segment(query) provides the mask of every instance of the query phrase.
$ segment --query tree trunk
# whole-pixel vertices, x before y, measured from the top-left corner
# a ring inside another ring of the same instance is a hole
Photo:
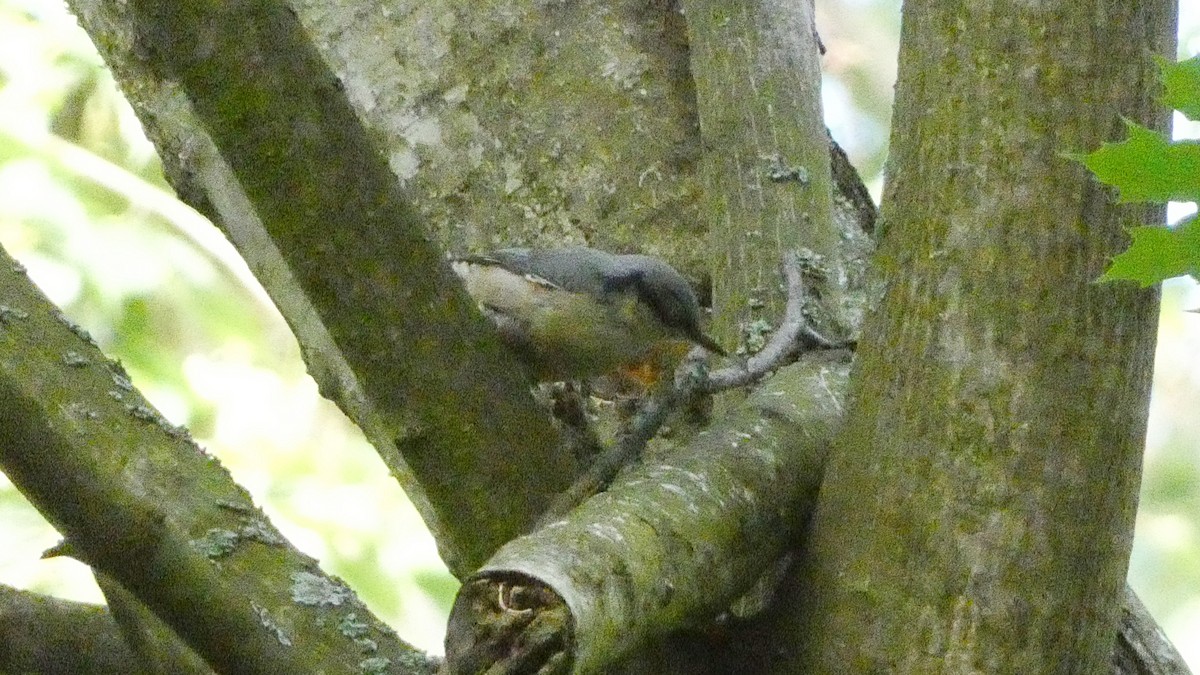
[[[831,456],[804,564],[782,627],[792,637],[786,669],[810,672],[1102,672],[1109,661],[1132,536],[1156,330],[1157,291],[1092,283],[1126,241],[1125,226],[1161,219],[1161,210],[1122,206],[1064,153],[1090,149],[1121,135],[1121,115],[1164,129],[1152,56],[1174,53],[1173,3],[1092,1],[1051,5],[1007,2],[906,2],[888,183],[881,214],[884,233],[876,262],[887,279],[886,298],[865,329],[852,384],[850,419]]]

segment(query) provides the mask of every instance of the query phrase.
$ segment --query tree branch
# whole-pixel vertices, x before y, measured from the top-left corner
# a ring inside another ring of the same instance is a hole
[[[465,293],[401,192],[398,182],[360,124],[346,98],[345,87],[320,59],[294,12],[284,2],[203,2],[168,4],[148,1],[129,2],[130,18],[149,62],[162,79],[176,79],[242,188],[262,227],[353,373],[354,382],[375,413],[364,425],[397,476],[412,471],[430,509],[425,515],[449,567],[461,575],[479,564],[499,545],[530,525],[556,491],[568,485],[575,466],[548,417],[536,407],[514,362]]]
[[[302,671],[304,663],[268,632],[243,596],[221,580],[211,563],[191,546],[186,536],[161,513],[123,488],[118,476],[102,471],[64,435],[53,432],[55,426],[42,398],[34,392],[9,368],[0,377],[0,398],[6,402],[0,413],[0,467],[49,520],[72,540],[84,560],[127,585],[218,670],[261,673]]]
[[[73,602],[0,585],[0,671],[7,673],[87,673],[91,675],[121,675],[130,672],[131,655],[115,622],[103,606]]]
[[[894,121],[877,262],[888,283],[886,294],[859,339],[850,417],[831,452],[798,587],[783,603],[795,615],[776,629],[798,639],[773,665],[780,670],[814,672],[887,664],[914,672],[1002,667],[1020,673],[1059,669],[1066,657],[1079,672],[1101,672],[1108,666],[1133,529],[1157,316],[1156,292],[1094,282],[1112,255],[1123,247],[1126,223],[1153,219],[1115,201],[1061,153],[1101,145],[1128,115],[1153,126],[1165,120],[1155,101],[1153,53],[1171,53],[1173,3],[1163,0],[1127,4],[1091,0],[1049,7],[1003,2],[908,2],[905,11]]]
[[[841,402],[849,369],[847,362],[830,362],[831,352],[821,352],[777,373],[721,424],[696,438],[690,446],[639,466],[617,480],[608,491],[591,498],[565,518],[507,544],[461,591],[452,614],[447,646],[448,664],[452,672],[476,672],[463,665],[492,634],[494,623],[486,622],[489,616],[501,623],[530,612],[553,612],[558,603],[544,598],[560,598],[570,610],[570,619],[555,621],[558,637],[550,641],[568,652],[567,662],[584,671],[598,669],[655,636],[702,623],[727,607],[794,538],[814,497],[825,447],[841,418]],[[505,610],[505,588],[515,585],[537,601]]]
[[[744,361],[710,373],[702,386],[705,391],[712,393],[749,385],[762,379],[779,368],[792,362],[802,346],[802,337],[815,346],[824,349],[842,348],[848,345],[834,343],[811,326],[805,312],[806,302],[800,258],[795,251],[787,251],[783,257],[783,275],[785,280],[786,296],[783,318],[764,347]]]
[[[214,671],[198,654],[187,646],[172,630],[132,593],[127,590],[115,579],[97,569],[93,569],[95,580],[104,594],[109,613],[116,623],[127,647],[132,652],[140,671],[149,674],[180,674],[210,675]]]
[[[1190,675],[1191,671],[1184,660],[1130,586],[1125,585],[1123,607],[1117,639],[1112,656],[1112,675]]]
[[[814,290],[825,302],[813,308],[816,325],[841,330],[841,258],[836,230],[831,226],[833,210],[829,139],[822,119],[820,96],[820,58],[811,2],[742,2],[734,5],[718,0],[683,0],[704,150],[700,168],[705,188],[704,203],[713,241],[714,331],[719,339],[739,344],[739,352],[757,352],[758,327],[782,314],[786,299],[776,281],[776,264],[786,251],[808,248],[825,259],[829,273]]]
[[[170,425],[133,387],[119,364],[107,360],[87,334],[66,319],[30,282],[20,265],[0,251],[0,401],[0,468],[52,524],[68,537],[70,553],[119,581],[210,663],[269,672],[305,672],[344,669],[373,658],[411,665],[424,663],[424,656],[398,639],[338,582],[321,574],[315,562],[291,548],[215,461],[196,447],[185,430]],[[353,612],[362,628],[353,638],[326,627],[329,621]],[[302,654],[286,644],[322,645]],[[374,645],[368,654],[355,638],[368,638]]]
[[[600,453],[569,489],[559,494],[539,521],[538,528],[561,518],[586,499],[603,490],[623,467],[632,465],[671,414],[702,394],[710,394],[752,384],[793,361],[801,348],[801,337],[824,349],[834,349],[844,346],[833,343],[809,326],[805,312],[804,288],[799,255],[789,251],[782,260],[788,298],[783,319],[764,348],[746,360],[710,373],[702,367],[703,350],[695,350],[676,372],[674,380],[649,394],[612,448]],[[592,439],[588,444],[593,447],[598,443]]]

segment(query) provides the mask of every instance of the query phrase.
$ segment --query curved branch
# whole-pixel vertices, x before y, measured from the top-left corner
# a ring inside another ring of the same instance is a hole
[[[805,295],[800,257],[795,251],[787,251],[783,257],[783,271],[787,293],[783,319],[766,345],[761,350],[742,362],[711,372],[703,386],[705,392],[712,393],[750,385],[794,360],[801,347],[801,338],[807,338],[814,346],[824,349],[835,349],[848,346],[831,341],[811,326],[805,313]]]

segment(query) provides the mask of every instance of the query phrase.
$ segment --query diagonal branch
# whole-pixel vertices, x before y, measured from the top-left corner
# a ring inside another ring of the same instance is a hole
[[[306,345],[309,359],[345,359],[350,381],[323,382],[326,395],[346,390],[366,403],[350,410],[398,477],[414,476],[406,485],[435,534],[447,564],[460,575],[475,567],[508,538],[527,528],[555,492],[568,484],[575,467],[550,421],[534,404],[518,372],[433,245],[377,148],[372,144],[347,101],[344,88],[319,57],[293,11],[283,2],[221,2],[165,3],[129,2],[129,19],[148,62],[162,80],[176,79],[231,170],[262,230],[261,245],[275,249],[287,269],[257,272],[290,275],[305,299],[289,321],[322,324],[331,342],[315,346],[338,354],[313,354],[314,345]],[[273,295],[284,308],[297,305],[295,299]]]
[[[1124,591],[1123,606],[1117,638],[1112,654],[1112,675],[1190,675],[1191,671],[1184,660],[1130,586],[1126,585]]]
[[[797,523],[808,522],[823,471],[826,444],[841,423],[848,369],[845,363],[821,363],[837,352],[808,354],[800,363],[785,368],[733,412],[731,419],[697,439],[692,446],[633,471],[568,516],[506,546],[482,571],[464,584],[451,617],[447,640],[447,673],[475,673],[494,665],[515,672],[559,673],[601,668],[649,643],[655,651],[634,655],[630,672],[691,675],[700,661],[712,672],[776,672],[761,669],[763,631],[777,639],[777,610],[742,625],[727,625],[719,636],[695,630],[727,607],[781,552],[797,545]],[[1189,669],[1130,588],[1126,587],[1124,613],[1111,651],[1113,675],[1185,675]],[[681,658],[681,652],[706,655],[690,660]]]
[[[447,661],[454,673],[480,654],[512,655],[511,649],[486,647],[491,640],[517,639],[524,624],[509,626],[525,612],[555,616],[560,602],[570,610],[568,619],[555,621],[557,638],[539,644],[560,646],[542,654],[546,660],[561,652],[579,672],[592,672],[655,637],[704,622],[726,608],[793,541],[816,494],[825,448],[838,427],[849,368],[845,352],[820,352],[780,371],[715,427],[697,437],[690,446],[637,467],[564,518],[506,545],[459,593],[448,632]],[[511,597],[529,598],[524,603],[507,601]]]
[[[153,610],[168,619],[175,630],[211,664],[221,671],[276,672],[276,668],[298,673],[303,667],[295,654],[271,636],[240,592],[224,582],[204,555],[191,546],[185,534],[160,511],[130,492],[115,473],[107,472],[72,443],[69,434],[61,433],[44,398],[17,373],[10,359],[0,380],[0,398],[6,402],[0,413],[0,467],[58,529],[66,533],[89,564],[117,578]]]
[[[18,263],[0,252],[0,401],[0,468],[56,528],[67,536],[71,553],[117,580],[213,666],[239,672],[309,672],[350,668],[369,657],[416,664],[424,658],[375,618],[339,583],[321,574],[314,561],[289,546],[218,463],[196,446],[185,430],[172,426],[136,391],[119,364],[109,361],[85,332],[69,322],[32,284]],[[326,628],[352,612],[363,629],[356,635],[375,644],[369,655],[355,639]],[[301,654],[287,644],[321,645]],[[329,590],[323,597],[304,592],[312,586]]]
[[[129,672],[131,655],[112,617],[103,606],[74,602],[0,585],[0,671],[8,673],[88,673],[92,675],[118,675]]]

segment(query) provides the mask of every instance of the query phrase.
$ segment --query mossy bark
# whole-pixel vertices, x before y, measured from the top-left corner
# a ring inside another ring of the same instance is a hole
[[[401,641],[339,583],[322,575],[313,560],[290,546],[213,458],[198,448],[185,429],[171,425],[136,391],[120,364],[106,358],[87,334],[61,314],[39,291],[18,264],[0,250],[0,401],[0,469],[67,540],[62,554],[72,555],[119,582],[217,670],[248,672],[308,672],[353,668],[366,657],[384,658],[398,664],[424,664],[424,656]],[[350,636],[330,632],[324,625],[349,613],[355,613],[374,646],[369,654]],[[337,603],[307,602],[295,593],[300,581],[341,589]],[[297,650],[293,644],[322,643],[322,650]]]
[[[714,289],[714,331],[718,338],[748,354],[758,350],[781,315],[787,297],[780,281],[779,267],[784,251],[808,249],[814,282],[809,289],[828,304],[811,306],[820,328],[841,327],[842,259],[833,222],[833,187],[830,165],[830,144],[821,114],[819,49],[811,2],[755,2],[735,3],[686,0],[687,19],[704,151],[701,162],[704,191],[704,213],[710,227]]]
[[[693,439],[688,447],[646,460],[564,518],[505,545],[475,577],[496,583],[477,588],[465,583],[452,613],[447,650],[450,666],[461,666],[455,655],[466,654],[501,630],[495,624],[511,623],[515,616],[544,608],[514,611],[488,605],[507,585],[534,586],[538,581],[553,591],[570,611],[570,620],[563,623],[562,640],[575,673],[608,672],[614,662],[674,631],[705,626],[751,586],[796,539],[815,498],[827,445],[839,428],[849,367],[849,352],[813,354],[781,371],[711,429]],[[557,611],[557,604],[545,603],[545,611]],[[512,648],[497,650],[503,660]]]
[[[88,673],[92,675],[121,675],[129,672],[132,654],[108,610],[103,606],[69,601],[0,585],[0,670],[7,673]],[[192,675],[197,671],[182,671]]]
[[[116,64],[130,63],[133,91],[144,84],[182,108],[181,122],[166,115],[166,103],[143,110],[145,119],[196,138],[215,168],[187,154],[176,168],[212,171],[224,188],[204,193],[218,210],[226,207],[227,227],[294,327],[324,394],[333,397],[362,427],[422,511],[451,570],[466,575],[502,543],[527,528],[557,491],[568,485],[576,467],[561,437],[529,395],[526,381],[465,294],[347,101],[354,84],[331,73],[293,11],[283,3],[192,3],[186,7],[153,3],[128,3],[129,12],[104,15],[122,25],[112,33],[139,46],[134,60],[125,52]],[[180,191],[190,195],[189,187],[212,188],[202,180],[185,180]],[[212,140],[198,137],[200,125]],[[97,19],[93,31],[107,28]]]
[[[1114,208],[1058,151],[1088,149],[1118,130],[1117,112],[1149,121],[1147,50],[1161,52],[1168,7],[1157,1],[1135,9],[1100,3],[1064,9],[993,3],[909,6],[882,269],[891,282],[888,300],[863,343],[853,430],[840,445],[818,519],[812,566],[793,582],[803,593],[749,645],[774,672],[864,670],[1045,667],[1052,646],[1093,666],[1097,630],[1109,617],[1127,540],[1152,309],[1145,294],[1088,284],[1122,236]],[[761,225],[778,239],[762,247],[746,244],[721,295],[737,317],[760,287],[771,293],[780,248],[836,249],[838,236],[822,227],[829,190],[813,148],[824,145],[823,133],[793,133],[786,123],[815,123],[815,51],[809,44],[801,82],[791,75],[713,108],[721,130],[743,136],[714,147],[714,163],[732,153],[761,170],[703,173],[704,199],[695,173],[702,152],[688,59],[714,102],[730,98],[710,65],[725,63],[719,35],[742,35],[754,48],[737,56],[729,91],[758,82],[762,60],[785,45],[756,33],[778,7],[767,2],[747,8],[736,25],[693,26],[711,2],[688,8],[695,47],[714,51],[689,55],[678,6],[665,2],[326,3],[313,0],[292,7],[337,78],[314,81],[330,98],[346,97],[403,185],[413,210],[388,222],[427,227],[428,238],[454,250],[568,242],[660,254],[699,279],[710,252],[695,242],[710,207],[738,224],[720,237],[726,246]],[[385,327],[406,325],[357,288],[362,306],[320,310],[297,269],[315,269],[302,250],[281,251],[262,220],[275,215],[252,200],[253,182],[269,180],[269,162],[240,177],[203,131],[190,102],[154,63],[123,4],[74,0],[75,7],[143,118],[181,195],[219,221],[287,316],[326,395],[336,398],[384,452],[448,428],[446,415],[424,418],[388,404],[388,374],[433,363],[471,370],[436,349],[391,357],[435,356],[396,367],[359,342],[369,368],[355,370],[342,344],[363,315]],[[546,442],[533,453],[500,442],[497,461],[429,462],[444,490],[430,501],[410,480],[406,485],[461,571],[513,530],[513,524],[484,522],[481,515],[500,512],[495,495],[528,503],[520,479],[564,474]],[[389,269],[384,259],[401,251],[357,249],[355,256],[317,258],[365,270]],[[447,538],[435,510],[462,499],[475,518]],[[769,207],[750,204],[731,217],[715,199],[752,199],[771,191]],[[1033,641],[1035,657],[1003,653],[1015,629]],[[779,121],[781,140],[736,126]],[[1053,599],[1046,607],[1026,601],[1030,578]],[[239,66],[289,60],[283,53],[242,60]],[[1074,563],[1083,578],[1056,585]],[[407,208],[388,191],[381,207]],[[244,111],[236,104],[217,111],[235,118]],[[343,219],[321,210],[326,227]],[[485,543],[466,545],[474,528]]]
[[[388,154],[389,164],[406,184],[423,220],[443,247],[458,251],[488,249],[504,245],[585,244],[617,252],[638,251],[662,256],[695,278],[708,266],[704,249],[694,242],[706,232],[695,172],[700,150],[683,15],[673,0],[587,0],[566,3],[510,0],[464,3],[451,0],[327,3],[312,0],[296,3],[297,13],[345,84],[350,99]]]
[[[1157,291],[1092,283],[1127,241],[1124,228],[1161,217],[1161,210],[1123,206],[1064,153],[1090,149],[1120,136],[1122,115],[1164,129],[1151,55],[1173,53],[1173,3],[1092,1],[1072,3],[906,2],[890,169],[882,212],[883,239],[877,261],[887,281],[886,296],[864,331],[852,387],[851,418],[830,459],[790,625],[797,655],[788,672],[1101,672],[1108,664],[1132,535],[1156,329]]]
[[[285,93],[334,86],[319,101],[346,100],[404,187],[416,223],[439,247],[462,251],[518,244],[586,243],[619,252],[636,250],[664,256],[695,280],[702,279],[707,252],[694,244],[703,227],[696,215],[698,137],[682,16],[671,2],[541,4],[533,1],[481,3],[295,3],[296,16],[337,76],[278,80]],[[321,387],[368,435],[429,523],[451,568],[463,574],[528,522],[547,493],[562,487],[572,468],[550,427],[504,375],[477,389],[498,403],[485,414],[445,420],[440,413],[451,409],[421,377],[504,370],[480,327],[461,316],[461,300],[429,255],[413,256],[414,247],[351,251],[281,243],[278,222],[289,201],[267,207],[250,189],[285,176],[268,163],[238,174],[225,146],[218,152],[184,91],[160,68],[152,24],[137,24],[125,5],[79,0],[72,3],[122,85],[163,157],[166,172],[183,198],[219,223],[263,283],[297,335],[308,367]],[[390,269],[401,262],[419,275],[414,287],[440,291],[412,294],[401,284],[362,281],[358,292],[315,295],[312,271]],[[259,36],[276,62],[309,63],[274,34],[245,25],[228,44],[205,51],[210,76],[225,62],[266,64],[248,50],[244,37]],[[361,300],[373,290],[385,311],[377,317],[395,332],[434,335],[400,350],[379,341],[348,354],[346,341],[385,334],[357,326],[371,304]],[[395,239],[400,213],[383,214],[389,226],[371,226],[368,219],[344,210],[317,216],[313,228],[357,228]],[[287,119],[304,119],[302,97],[272,102],[270,115],[246,127],[257,135]],[[230,101],[218,112],[236,125],[265,100]],[[325,190],[345,191],[363,181],[340,178],[319,163],[305,171],[325,177]],[[466,442],[450,428],[479,428],[491,419],[491,445]],[[373,164],[342,152],[325,155],[343,164]],[[522,443],[503,441],[505,429],[522,431]],[[203,77],[213,87],[229,86],[228,76]],[[293,148],[275,146],[277,160],[289,157]],[[267,68],[230,71],[263,77]],[[222,128],[220,120],[208,119],[212,134]],[[437,331],[457,337],[450,348]],[[365,354],[385,355],[368,365]]]

